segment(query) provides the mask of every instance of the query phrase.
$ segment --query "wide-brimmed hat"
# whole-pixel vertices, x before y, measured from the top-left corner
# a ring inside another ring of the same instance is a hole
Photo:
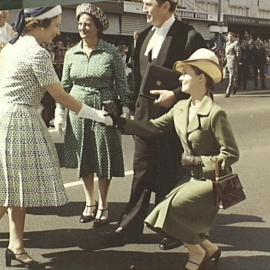
[[[88,3],[84,3],[82,4],[77,6],[76,11],[76,15],[77,21],[82,13],[86,13],[96,18],[100,23],[102,25],[103,31],[109,28],[109,22],[107,17],[102,10],[98,7],[92,4]]]
[[[179,72],[183,73],[183,68],[185,64],[186,64],[197,67],[199,69],[209,76],[213,81],[216,84],[220,82],[222,80],[223,76],[222,70],[220,66],[219,65],[219,61],[215,53],[210,50],[203,48],[201,48],[196,51],[186,60],[181,61],[177,61],[174,65],[174,69]]]

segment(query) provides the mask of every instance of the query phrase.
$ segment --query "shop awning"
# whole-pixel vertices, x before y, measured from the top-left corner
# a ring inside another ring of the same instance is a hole
[[[229,0],[228,2],[229,6],[240,7],[244,8],[248,8],[250,5],[250,1],[248,0],[244,0],[238,1],[240,0]]]
[[[262,0],[258,1],[258,6],[259,10],[263,10],[270,11],[270,1],[268,0]]]

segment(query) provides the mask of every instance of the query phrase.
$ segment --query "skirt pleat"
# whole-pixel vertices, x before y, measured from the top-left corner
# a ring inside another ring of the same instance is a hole
[[[0,135],[0,178],[0,206],[7,206],[30,207],[55,206],[59,206],[67,203],[67,199],[64,188],[60,172],[58,159],[55,147],[51,139],[45,124],[36,110],[29,106],[19,105],[10,105],[6,111],[0,111]]]

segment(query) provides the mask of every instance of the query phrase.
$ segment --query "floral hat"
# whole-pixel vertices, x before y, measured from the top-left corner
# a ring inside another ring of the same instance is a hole
[[[101,23],[103,30],[103,31],[109,28],[109,22],[107,17],[102,10],[98,7],[92,4],[88,3],[84,3],[82,4],[77,6],[76,11],[76,15],[77,21],[82,13],[86,13],[94,17]]]

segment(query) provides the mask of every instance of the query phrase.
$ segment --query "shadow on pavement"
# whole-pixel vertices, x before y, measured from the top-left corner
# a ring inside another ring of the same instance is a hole
[[[36,215],[54,215],[63,217],[67,217],[78,216],[79,219],[79,217],[84,208],[85,204],[84,202],[75,202],[73,201],[66,205],[59,207],[49,207],[31,208],[27,209],[27,213],[29,214]],[[118,220],[120,218],[121,214],[125,207],[126,203],[112,202],[110,203],[109,204],[109,216],[110,222],[114,222]]]
[[[105,251],[98,251],[94,252],[82,251],[72,251],[53,253],[43,254],[44,257],[52,259],[50,265],[53,269],[62,270],[127,270],[131,269],[136,270],[180,270],[187,258],[186,253],[170,253],[162,252],[158,253],[144,252],[122,251],[107,250]]]
[[[60,251],[45,253],[41,255],[50,262],[45,263],[47,268],[61,270],[116,270],[181,270],[187,259],[187,255],[183,248],[176,249],[165,252],[148,252],[130,251],[128,246],[124,249],[118,250],[107,244],[103,239],[99,237],[99,232],[112,229],[112,224],[99,229],[64,229],[41,231],[25,232],[25,244],[26,248],[51,249],[63,249]],[[254,227],[255,224],[264,222],[261,217],[255,216],[232,214],[219,214],[210,239],[220,244],[222,250],[227,257],[223,257],[220,261],[218,270],[269,270],[269,256],[229,256],[225,253],[235,252],[234,253],[246,251],[269,252],[270,234],[270,228]],[[146,234],[135,244],[154,244],[159,242],[159,236],[155,234]],[[8,243],[8,233],[0,233],[0,247],[5,248]],[[215,270],[214,266],[209,265],[203,270]],[[253,223],[253,226],[241,226],[242,222],[247,223]]]
[[[64,270],[141,270],[181,270],[183,269],[187,259],[187,254],[178,252],[173,253],[163,252],[154,253],[150,252],[120,251],[111,250],[90,252],[86,251],[74,251],[69,251],[43,254],[43,257],[48,258],[51,260],[47,265],[51,267],[51,269]],[[225,257],[220,259],[218,266],[213,263],[207,264],[203,270],[249,270],[253,269],[262,270],[269,270],[269,256],[252,256],[248,257],[236,256],[231,256],[229,257]]]

